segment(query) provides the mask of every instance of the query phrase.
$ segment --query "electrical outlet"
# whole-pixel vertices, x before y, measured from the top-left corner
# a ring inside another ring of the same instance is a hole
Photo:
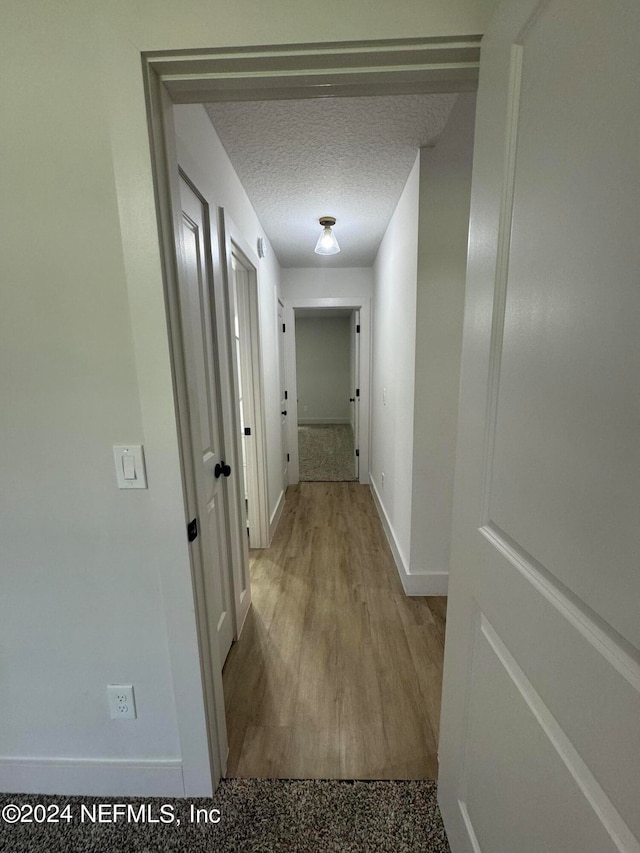
[[[110,714],[112,719],[134,719],[137,717],[135,704],[134,689],[132,685],[107,685],[107,693],[109,702]]]
[[[385,475],[383,472],[381,475],[381,486],[384,490],[385,477]]]

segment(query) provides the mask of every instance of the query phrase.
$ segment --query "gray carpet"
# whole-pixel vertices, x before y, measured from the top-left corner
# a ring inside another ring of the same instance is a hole
[[[11,824],[0,820],[0,850],[10,853],[136,853],[285,853],[291,852],[354,853],[358,851],[378,851],[387,853],[450,853],[436,798],[436,783],[431,781],[303,781],[252,779],[224,779],[212,800],[142,799],[16,795],[0,795],[0,807],[44,803],[51,812],[69,803],[72,822]],[[80,821],[81,805],[90,810],[100,803],[146,805],[158,819],[161,805],[177,819],[171,823],[135,823],[121,817],[117,822],[95,823]],[[221,818],[217,825],[190,822],[190,807],[219,809]]]
[[[300,480],[306,482],[329,481],[355,481],[354,446],[353,432],[349,424],[315,424],[298,426],[299,470]]]

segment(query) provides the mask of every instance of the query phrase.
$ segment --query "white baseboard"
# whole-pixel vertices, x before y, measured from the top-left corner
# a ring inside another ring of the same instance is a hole
[[[102,796],[157,796],[180,797],[185,795],[181,760],[168,759],[143,761],[99,759],[35,758],[0,758],[0,791],[8,793],[21,793]]]
[[[326,418],[328,419],[318,418],[315,419],[311,418],[306,418],[300,419],[299,417],[298,422],[299,425],[335,424],[350,424],[351,422],[350,418]]]
[[[270,519],[269,536],[269,543],[271,543],[282,514],[285,502],[285,490],[283,490],[280,495],[275,509]]]
[[[369,474],[369,483],[373,498],[402,583],[406,596],[446,596],[448,589],[448,572],[410,573],[399,547],[392,527],[372,476]]]

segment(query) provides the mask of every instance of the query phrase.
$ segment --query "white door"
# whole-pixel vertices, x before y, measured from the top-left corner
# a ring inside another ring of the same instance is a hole
[[[453,853],[599,853],[640,851],[640,117],[640,4],[635,0],[512,0],[501,7],[483,43],[475,146],[452,559],[440,749],[439,797]]]
[[[360,310],[355,309],[351,315],[351,395],[350,399],[351,409],[351,423],[354,440],[354,465],[355,479],[359,480],[359,442],[360,420]]]
[[[250,336],[250,300],[248,271],[234,255],[232,261],[232,268],[234,315],[234,342],[237,367],[241,438],[242,443],[244,503],[251,547],[264,547],[261,536],[258,471],[257,440],[259,427],[254,401],[252,350]]]
[[[288,463],[289,459],[287,429],[288,405],[289,407],[288,393],[286,389],[285,364],[285,339],[286,329],[284,317],[284,307],[282,302],[278,300],[279,351],[280,393],[281,429],[282,453],[283,481],[283,487],[285,491],[289,481],[288,476]]]
[[[180,181],[180,196],[182,212],[180,237],[181,257],[179,280],[180,318],[187,384],[189,431],[195,485],[198,535],[192,545],[199,548],[204,571],[208,627],[219,644],[220,658],[223,663],[232,643],[234,630],[232,614],[233,602],[229,569],[228,527],[224,493],[227,472],[221,452],[221,437],[216,350],[213,328],[211,255],[208,206],[181,174]]]

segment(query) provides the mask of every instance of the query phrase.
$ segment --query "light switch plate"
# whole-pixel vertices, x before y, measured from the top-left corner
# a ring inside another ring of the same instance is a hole
[[[124,446],[114,446],[114,458],[116,471],[117,483],[119,489],[147,489],[147,482],[143,446],[141,445],[128,445]]]

